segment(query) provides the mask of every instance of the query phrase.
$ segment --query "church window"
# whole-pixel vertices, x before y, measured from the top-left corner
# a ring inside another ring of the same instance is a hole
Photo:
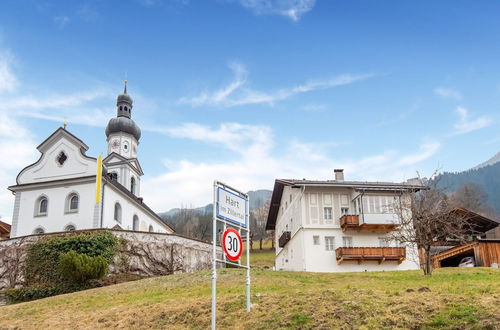
[[[131,184],[130,191],[134,194],[135,194],[135,190],[136,186],[135,178],[133,177],[131,178],[131,182],[130,186]]]
[[[134,231],[138,231],[139,229],[139,219],[137,215],[134,215],[133,218],[133,229]]]
[[[123,109],[122,105],[121,107],[120,105],[119,110],[122,111]]]
[[[151,225],[149,225],[149,232],[154,232],[153,226]]]
[[[33,234],[44,234],[45,232],[45,230],[43,228],[39,227],[37,227],[33,232]]]
[[[113,172],[109,175],[111,176],[111,180],[118,181],[118,174],[115,172]]]
[[[46,216],[48,211],[48,199],[44,196],[43,196],[38,199],[36,204],[35,215],[38,216]]]
[[[65,226],[64,231],[75,231],[76,229],[77,228],[73,225],[71,224],[67,224],[69,225]]]
[[[122,213],[121,205],[117,202],[116,201],[114,208],[114,220],[120,223],[121,223]]]
[[[66,203],[66,212],[70,213],[77,212],[79,207],[79,198],[77,194],[76,193],[72,193],[68,195]]]
[[[66,154],[62,151],[61,151],[57,158],[57,162],[62,166],[65,162],[67,159],[67,158]]]

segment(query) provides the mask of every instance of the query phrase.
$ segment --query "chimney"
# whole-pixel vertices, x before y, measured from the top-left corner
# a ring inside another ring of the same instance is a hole
[[[344,176],[343,169],[334,169],[335,176],[335,180],[338,181],[344,181]]]

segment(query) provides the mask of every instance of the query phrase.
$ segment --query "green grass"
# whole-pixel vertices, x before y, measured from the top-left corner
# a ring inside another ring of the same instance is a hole
[[[256,269],[252,270],[252,310],[250,314],[245,313],[245,272],[240,269],[223,269],[218,272],[218,323],[220,328],[269,329],[360,329],[394,328],[455,329],[500,329],[500,273],[498,269],[475,268],[467,269],[436,269],[433,276],[426,277],[419,271],[344,273],[331,274],[320,273],[287,272]],[[130,329],[179,329],[188,328],[205,329],[210,327],[210,314],[211,276],[209,271],[203,271],[142,280],[19,304],[0,307],[0,329],[44,329],[48,328],[97,329],[113,328]],[[420,287],[428,287],[432,292],[418,292]]]

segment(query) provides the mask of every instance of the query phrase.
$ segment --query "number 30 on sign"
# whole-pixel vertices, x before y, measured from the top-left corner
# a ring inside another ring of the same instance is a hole
[[[242,253],[242,246],[243,248],[242,240],[240,234],[236,230],[232,228],[228,228],[223,234],[222,241],[223,249],[228,259],[233,261],[237,261],[240,257]]]

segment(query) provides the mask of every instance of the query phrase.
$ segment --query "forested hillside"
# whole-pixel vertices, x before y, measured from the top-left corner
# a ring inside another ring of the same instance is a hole
[[[476,169],[472,169],[462,172],[444,172],[438,176],[438,186],[448,192],[455,192],[461,185],[468,183],[473,183],[478,185],[483,189],[486,194],[487,201],[490,206],[494,208],[497,213],[500,213],[500,162]]]

